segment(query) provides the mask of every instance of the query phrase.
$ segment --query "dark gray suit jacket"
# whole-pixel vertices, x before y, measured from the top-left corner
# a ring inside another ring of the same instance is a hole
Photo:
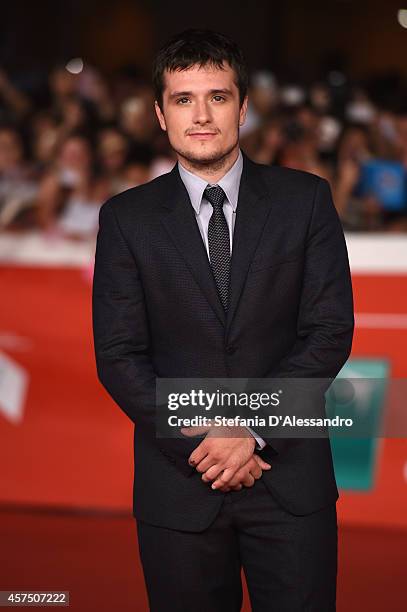
[[[230,306],[225,317],[187,191],[175,166],[170,173],[111,198],[101,208],[96,252],[93,292],[93,328],[98,378],[118,405],[134,423],[134,515],[141,520],[175,529],[199,531],[207,527],[219,511],[224,493],[212,490],[186,460],[201,439],[163,440],[155,436],[155,377],[200,378],[335,377],[350,354],[354,326],[351,282],[345,241],[327,181],[304,171],[259,165],[244,157],[233,243],[230,294]],[[329,439],[286,439],[268,439],[268,445],[260,454],[274,466],[262,476],[271,493],[293,514],[308,514],[335,502],[338,497]]]

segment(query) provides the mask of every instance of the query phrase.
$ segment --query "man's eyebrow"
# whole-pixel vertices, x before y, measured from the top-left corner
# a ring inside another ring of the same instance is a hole
[[[178,97],[187,96],[194,96],[193,92],[189,91],[175,91],[170,94],[169,97],[171,99]],[[216,94],[227,94],[232,95],[232,91],[230,89],[226,88],[223,88],[219,89],[210,89],[208,93],[213,95]]]
[[[233,95],[233,94],[231,90],[227,88],[222,88],[224,89],[214,89],[210,90],[211,95],[212,94],[215,94],[220,93]]]
[[[175,91],[169,95],[169,98],[174,98],[180,96],[187,96],[192,95],[192,92],[188,91]]]

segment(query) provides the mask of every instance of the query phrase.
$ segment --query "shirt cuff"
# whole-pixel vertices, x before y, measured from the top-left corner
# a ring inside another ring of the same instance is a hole
[[[265,447],[267,443],[250,428],[251,427],[246,426],[246,428],[256,440],[256,450],[261,450]]]

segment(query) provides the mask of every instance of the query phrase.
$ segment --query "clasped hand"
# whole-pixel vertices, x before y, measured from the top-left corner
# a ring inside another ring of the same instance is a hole
[[[262,472],[271,468],[271,465],[266,462],[258,455],[254,453],[255,445],[255,439],[245,427],[239,426],[228,427],[224,426],[208,426],[206,427],[194,427],[182,428],[181,432],[188,437],[192,437],[206,433],[207,435],[189,457],[189,464],[194,466],[198,472],[202,473],[202,480],[208,483],[212,481],[212,488],[226,492],[232,490],[239,490],[244,486],[249,487],[253,486],[254,482],[262,476]]]

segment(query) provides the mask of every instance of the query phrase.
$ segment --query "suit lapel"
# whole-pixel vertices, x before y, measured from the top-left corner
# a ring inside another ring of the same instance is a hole
[[[207,254],[187,191],[180,177],[176,164],[169,174],[171,182],[168,186],[168,192],[163,196],[161,220],[179,252],[186,262],[195,280],[222,324],[225,325],[226,319],[225,313],[219,297]]]
[[[226,327],[226,333],[230,329],[244,286],[248,270],[270,210],[268,194],[257,165],[243,154],[243,168],[240,184],[233,240],[229,302],[227,316],[224,311],[219,297],[207,254],[187,191],[178,172],[177,163],[169,174],[168,191],[163,195],[160,218],[163,224],[179,252],[186,262],[195,280],[222,324]]]
[[[243,290],[250,264],[260,239],[265,224],[271,209],[267,189],[263,182],[258,166],[243,154],[243,168],[240,185],[233,240],[229,302],[226,325],[226,334],[229,329],[235,315]]]

